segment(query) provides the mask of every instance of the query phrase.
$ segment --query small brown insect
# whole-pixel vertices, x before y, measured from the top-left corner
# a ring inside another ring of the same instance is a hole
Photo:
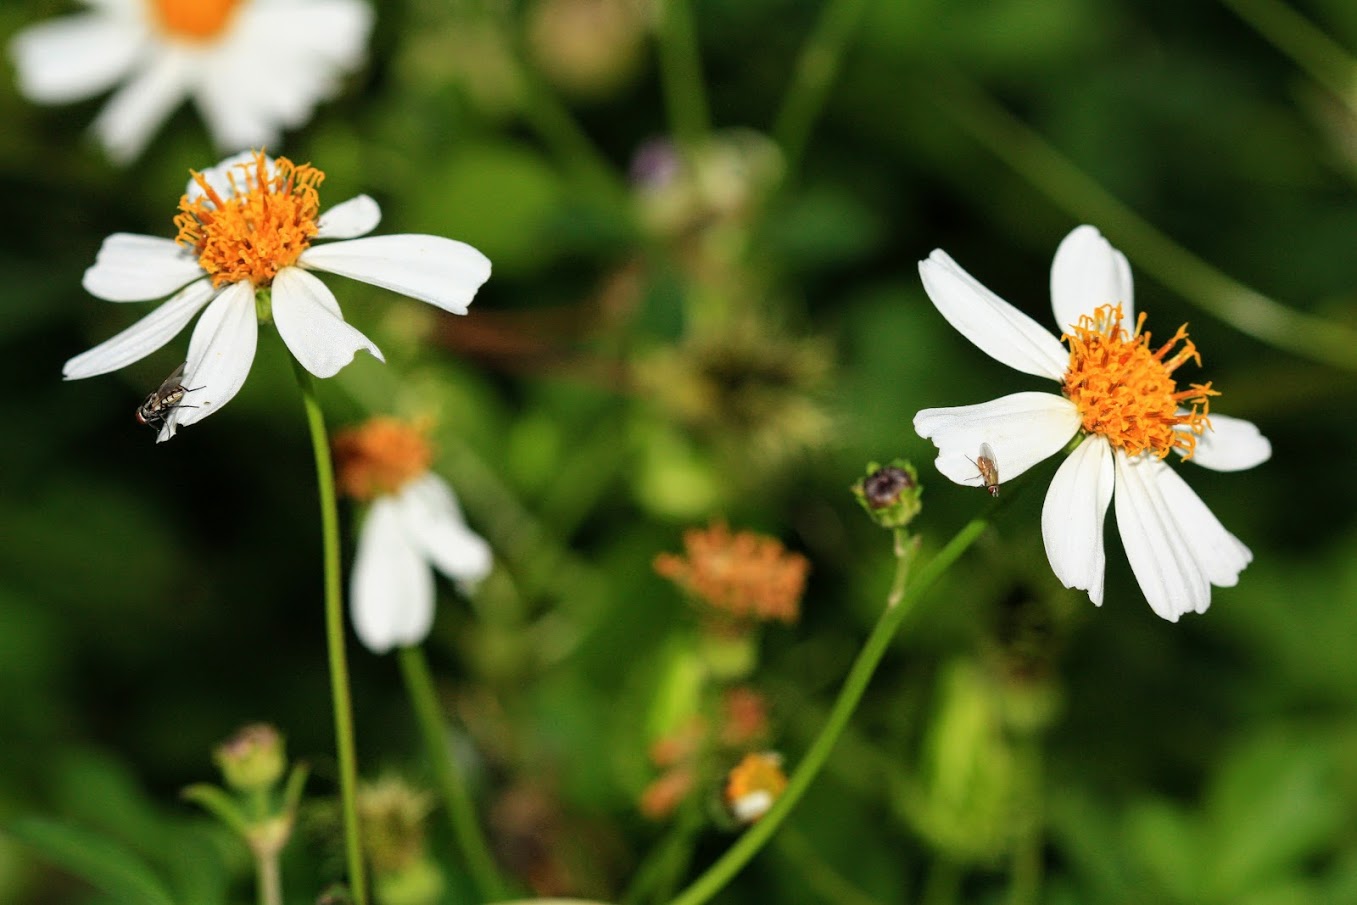
[[[986,490],[996,499],[999,495],[999,485],[1000,481],[996,457],[992,448],[988,443],[982,443],[977,458],[970,460],[977,468]]]
[[[135,412],[135,417],[138,422],[158,430],[164,426],[165,421],[174,410],[181,407],[194,408],[183,404],[182,400],[186,394],[203,388],[185,388],[182,383],[186,362],[180,364],[160,385],[157,389],[150,393]]]

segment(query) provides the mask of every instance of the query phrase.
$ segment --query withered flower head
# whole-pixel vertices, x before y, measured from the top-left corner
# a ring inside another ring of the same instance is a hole
[[[724,521],[714,521],[708,529],[690,529],[684,533],[685,555],[662,553],[653,561],[656,572],[713,607],[739,619],[794,621],[799,617],[799,606],[809,568],[809,561],[800,554],[787,551],[779,540],[749,531],[731,533]]]

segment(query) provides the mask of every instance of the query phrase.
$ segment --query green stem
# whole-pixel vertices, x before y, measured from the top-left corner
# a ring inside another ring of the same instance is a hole
[[[1016,743],[1016,752],[1022,784],[1020,795],[1024,805],[1023,823],[1014,842],[1011,864],[1008,905],[1037,905],[1041,900],[1041,888],[1043,875],[1042,848],[1044,835],[1043,814],[1042,748],[1039,733],[1027,730]]]
[[[482,831],[473,802],[446,736],[446,728],[440,711],[430,670],[422,647],[412,646],[398,649],[398,659],[406,687],[454,836],[465,860],[480,898],[484,900],[501,900],[509,895]]]
[[[309,372],[294,359],[293,365],[305,409],[316,466],[322,525],[324,570],[325,621],[346,851],[350,890],[355,905],[368,905],[368,895],[357,809],[357,770],[350,687],[346,655],[341,584],[340,535],[333,469],[327,431]]]
[[[672,135],[691,164],[693,155],[707,135],[710,125],[690,0],[663,0],[659,33],[660,74]]]
[[[783,150],[788,174],[793,173],[799,165],[807,140],[839,70],[844,50],[860,22],[868,0],[828,0],[796,63],[795,73],[773,127],[773,136]]]
[[[1095,223],[1143,269],[1191,302],[1255,339],[1306,359],[1357,371],[1357,329],[1291,309],[1240,283],[1183,248],[1129,208],[963,76],[954,73],[929,79],[927,90],[917,93],[1047,196],[1057,206],[1081,221]]]
[[[699,905],[718,893],[771,838],[822,769],[838,738],[847,725],[896,631],[915,604],[932,585],[982,533],[988,524],[984,519],[975,519],[961,529],[943,549],[918,572],[896,606],[885,607],[877,623],[854,662],[824,726],[789,780],[787,788],[770,810],[738,839],[713,865],[675,898],[669,905]],[[896,582],[903,582],[899,572],[909,569],[911,556],[897,556]]]
[[[278,851],[267,853],[256,853],[258,901],[260,905],[283,905]]]
[[[1284,55],[1288,57],[1318,82],[1326,87],[1349,109],[1357,114],[1357,63],[1339,44],[1293,9],[1278,0],[1220,0]]]

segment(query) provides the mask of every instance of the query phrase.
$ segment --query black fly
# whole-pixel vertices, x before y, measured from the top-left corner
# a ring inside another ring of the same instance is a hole
[[[186,394],[202,388],[185,388],[182,384],[186,363],[180,364],[160,385],[156,390],[149,394],[135,412],[135,417],[138,422],[159,430],[174,410],[181,407],[194,408],[183,404],[182,400]]]

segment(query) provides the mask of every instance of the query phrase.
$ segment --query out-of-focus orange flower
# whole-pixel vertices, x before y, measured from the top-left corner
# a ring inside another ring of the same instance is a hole
[[[724,721],[721,732],[721,742],[729,748],[744,748],[764,739],[769,730],[768,703],[764,696],[748,686],[739,686],[727,690],[724,697]]]
[[[685,555],[664,553],[655,557],[654,566],[657,573],[714,607],[740,619],[775,620],[791,623],[798,619],[800,602],[809,568],[809,561],[800,554],[787,551],[779,540],[749,531],[731,532],[723,521],[714,521],[708,529],[690,529],[684,533]]]
[[[691,767],[681,766],[669,770],[650,783],[641,794],[639,807],[643,815],[652,820],[661,820],[672,814],[678,806],[692,791],[696,778],[695,772]]]
[[[788,781],[782,767],[782,758],[777,752],[754,752],[746,755],[728,774],[725,791],[725,800],[732,814],[741,822],[751,823],[760,818],[786,789]]]
[[[377,415],[357,427],[338,432],[333,441],[338,485],[341,492],[359,501],[370,501],[376,496],[394,494],[411,480],[428,472],[433,460],[432,448],[426,436],[427,425]]]

